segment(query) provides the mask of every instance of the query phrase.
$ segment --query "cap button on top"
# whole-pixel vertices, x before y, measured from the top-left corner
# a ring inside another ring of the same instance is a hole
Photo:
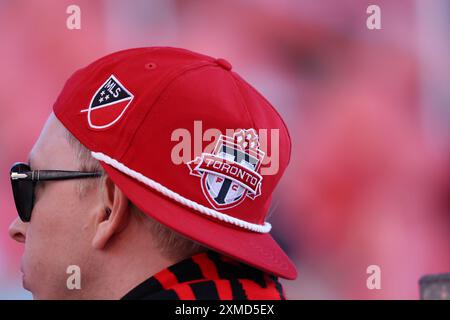
[[[232,65],[226,60],[221,58],[219,58],[215,60],[216,64],[217,64],[221,67],[226,70],[230,70],[232,69]]]

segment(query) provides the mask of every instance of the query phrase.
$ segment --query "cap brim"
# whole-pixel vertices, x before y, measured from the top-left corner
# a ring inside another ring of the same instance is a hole
[[[100,162],[106,172],[123,193],[141,210],[159,222],[182,235],[216,251],[264,271],[286,279],[294,279],[298,276],[295,266],[275,241],[270,234],[257,233],[215,221],[203,214],[190,209],[160,194],[156,191],[101,161]]]

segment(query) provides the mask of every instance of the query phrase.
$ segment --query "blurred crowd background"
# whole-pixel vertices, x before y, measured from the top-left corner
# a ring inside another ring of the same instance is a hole
[[[150,46],[176,46],[227,59],[233,64],[233,68],[265,95],[281,113],[290,128],[294,148],[290,167],[277,191],[271,214],[275,237],[296,263],[300,275],[296,281],[283,281],[289,299],[419,299],[418,279],[425,274],[450,272],[450,9],[449,0],[399,0],[393,1],[335,0],[172,0],[132,1],[0,0],[0,299],[31,298],[30,294],[21,288],[20,260],[24,247],[8,238],[7,228],[16,215],[8,174],[11,162],[25,161],[66,79],[77,69],[106,54],[131,47]],[[372,4],[380,5],[382,30],[367,30],[367,7]],[[81,30],[68,30],[66,7],[76,3],[81,9]],[[368,265],[378,265],[381,269],[381,290],[369,290],[366,285]]]

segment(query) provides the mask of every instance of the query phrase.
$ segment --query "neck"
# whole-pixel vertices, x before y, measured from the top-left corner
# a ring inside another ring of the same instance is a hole
[[[94,253],[101,256],[93,259],[96,263],[90,268],[92,275],[85,281],[87,289],[83,294],[83,298],[90,299],[120,299],[136,286],[161,270],[166,268],[178,262],[166,258],[161,255],[158,249],[154,247],[152,238],[147,231],[137,225],[135,226],[127,227],[124,232],[116,235],[111,244],[101,252]]]

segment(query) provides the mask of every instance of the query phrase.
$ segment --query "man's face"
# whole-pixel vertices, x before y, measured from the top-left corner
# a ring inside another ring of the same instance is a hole
[[[66,284],[67,278],[71,275],[66,273],[68,266],[75,265],[80,267],[83,280],[81,286],[89,273],[92,250],[91,241],[94,233],[93,212],[94,206],[98,204],[98,194],[96,188],[80,200],[77,187],[81,180],[69,180],[38,182],[35,191],[35,203],[30,223],[24,223],[18,218],[10,225],[10,234],[13,239],[26,244],[22,260],[23,284],[26,289],[32,292],[34,299],[49,299],[80,296],[82,290],[69,290]],[[78,170],[78,163],[74,151],[65,137],[63,128],[61,124],[52,113],[46,123],[39,138],[32,149],[30,156],[31,170]]]

